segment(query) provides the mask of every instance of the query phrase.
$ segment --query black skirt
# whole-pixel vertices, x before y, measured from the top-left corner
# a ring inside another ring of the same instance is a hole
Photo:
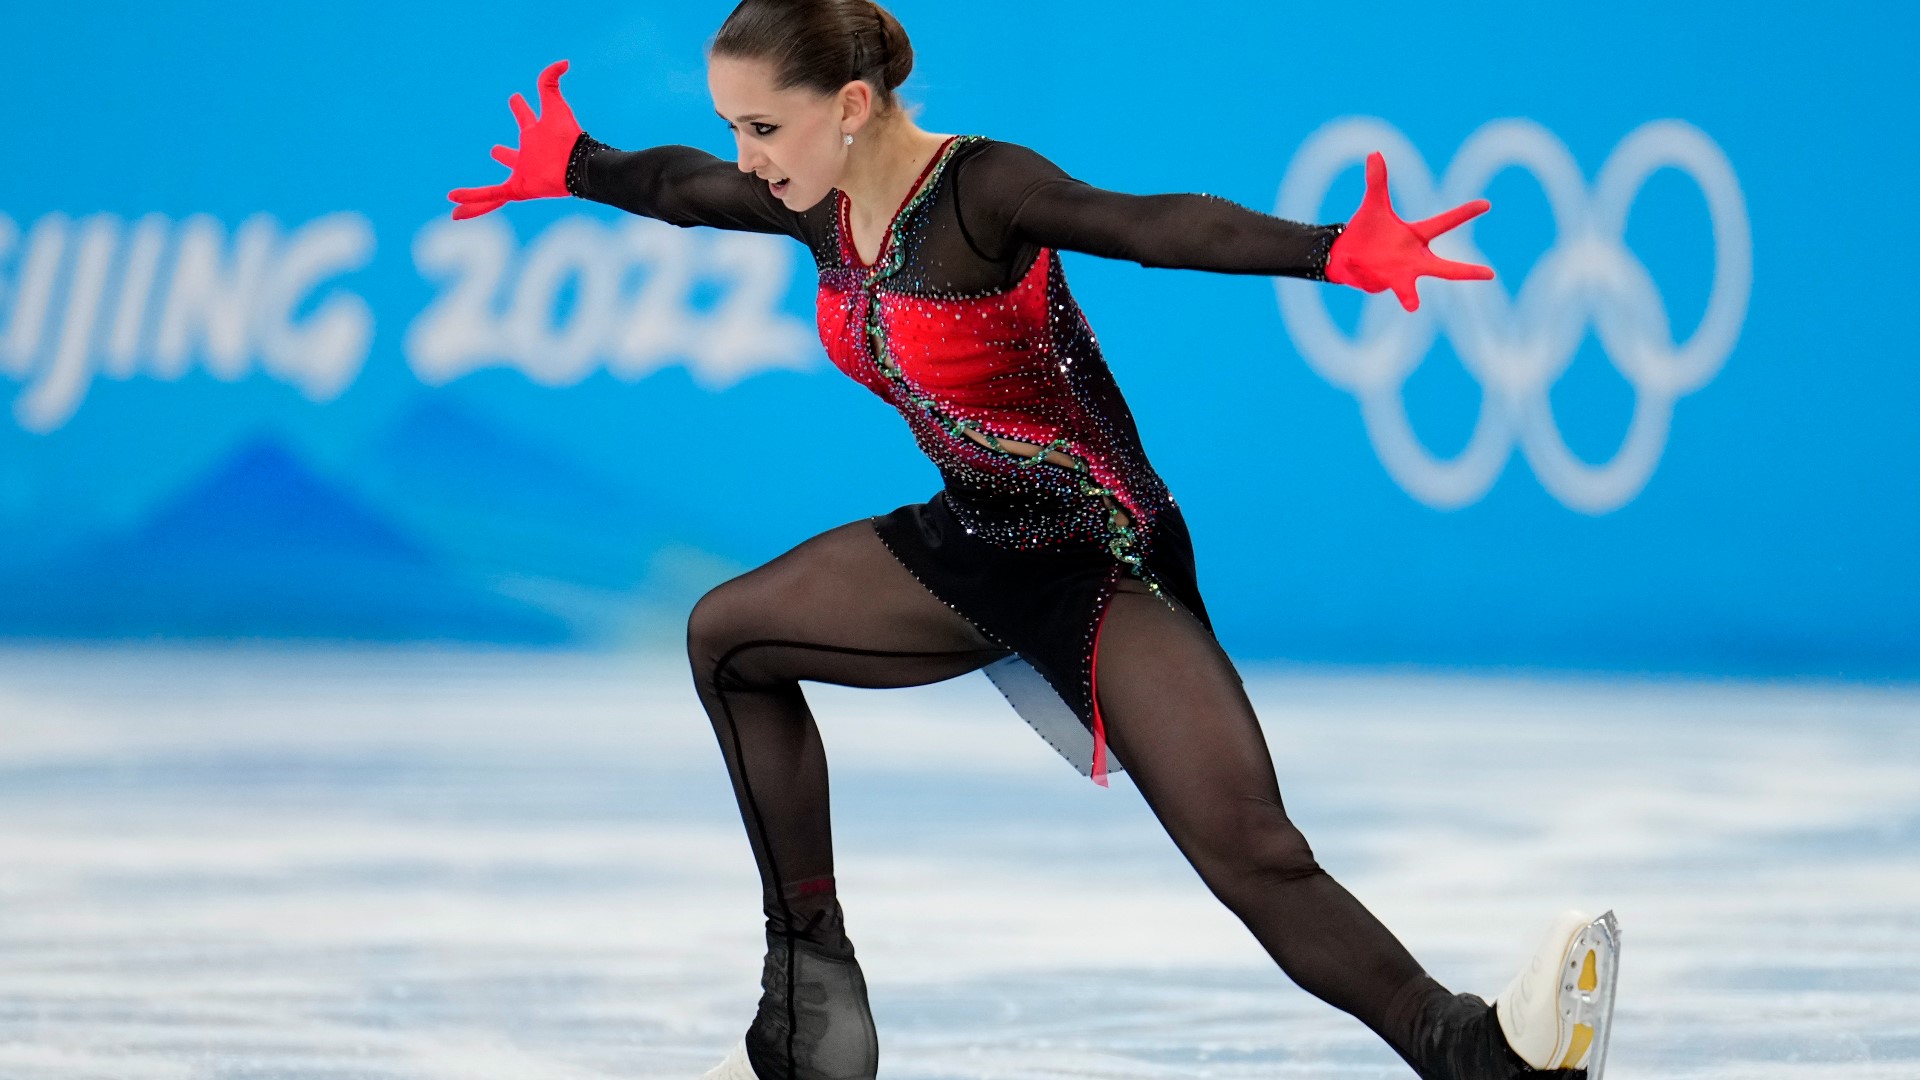
[[[928,590],[1011,654],[983,669],[1020,716],[1083,775],[1104,786],[1108,772],[1124,771],[1109,756],[1095,692],[1096,648],[1101,621],[1125,567],[1101,545],[1064,545],[1050,548],[1016,549],[989,544],[968,533],[953,515],[945,489],[925,503],[910,504],[871,519],[882,542]],[[1167,594],[1186,607],[1211,634],[1212,627],[1197,585],[1190,533],[1176,505],[1157,513],[1140,556]]]

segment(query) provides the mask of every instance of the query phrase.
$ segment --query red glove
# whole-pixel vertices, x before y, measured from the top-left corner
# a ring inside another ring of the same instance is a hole
[[[1360,207],[1331,247],[1326,268],[1327,281],[1350,285],[1371,293],[1391,288],[1407,311],[1414,311],[1420,306],[1415,281],[1420,274],[1455,280],[1485,280],[1495,277],[1491,267],[1443,259],[1430,252],[1426,242],[1485,212],[1491,205],[1486,199],[1475,200],[1416,223],[1406,223],[1394,213],[1389,199],[1385,158],[1377,151],[1368,156],[1366,168],[1367,188]]]
[[[530,106],[517,91],[508,101],[520,127],[520,146],[518,150],[495,144],[491,157],[513,171],[505,182],[484,187],[453,189],[447,197],[457,204],[451,215],[456,220],[483,215],[513,200],[568,196],[565,177],[568,160],[582,130],[559,90],[559,77],[568,69],[568,61],[563,59],[544,68],[538,80],[541,115],[536,119]]]

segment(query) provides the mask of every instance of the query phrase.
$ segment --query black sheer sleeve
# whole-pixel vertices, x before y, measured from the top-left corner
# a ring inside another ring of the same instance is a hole
[[[1220,197],[1202,194],[1134,195],[1095,187],[1072,177],[1043,156],[1023,146],[995,141],[965,162],[958,214],[970,244],[989,258],[1005,257],[1023,243],[1138,262],[1142,266],[1324,279],[1328,252],[1344,225],[1308,225],[1261,213]]]
[[[763,181],[723,159],[693,147],[673,144],[636,151],[620,151],[582,133],[575,143],[566,172],[566,184],[570,194],[683,227],[702,225],[731,230],[784,234],[799,237],[797,214],[779,202]]]

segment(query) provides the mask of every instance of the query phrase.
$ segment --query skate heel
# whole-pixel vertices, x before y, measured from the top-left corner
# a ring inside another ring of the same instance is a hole
[[[752,1068],[747,1055],[744,1040],[738,1043],[721,1063],[702,1075],[701,1080],[759,1080]]]
[[[1589,1080],[1601,1080],[1607,1053],[1618,973],[1619,929],[1613,911],[1594,918],[1580,911],[1566,911],[1556,921],[1526,966],[1496,999],[1495,1010],[1504,1036],[1516,1055],[1536,1070],[1585,1069]]]

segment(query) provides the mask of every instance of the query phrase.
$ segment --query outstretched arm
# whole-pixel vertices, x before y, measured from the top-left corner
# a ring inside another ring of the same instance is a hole
[[[506,181],[489,186],[455,189],[447,195],[456,205],[451,216],[460,220],[488,213],[510,201],[574,195],[686,227],[704,225],[734,230],[794,234],[796,215],[775,199],[765,186],[724,160],[689,146],[665,146],[622,152],[583,133],[558,86],[569,62],[562,60],[548,66],[539,76],[540,113],[538,117],[519,93],[508,100],[520,128],[520,147],[494,146],[492,157],[513,171]]]
[[[1307,225],[1260,213],[1223,198],[1202,194],[1137,195],[1099,188],[1073,177],[1036,152],[1017,144],[995,142],[964,163],[958,181],[961,222],[983,254],[1009,255],[1022,243],[1134,261],[1148,267],[1208,270],[1217,272],[1323,278],[1328,254],[1342,226]]]
[[[1377,153],[1369,159],[1369,190],[1359,212],[1347,225],[1304,224],[1265,214],[1215,196],[1199,194],[1134,195],[1094,187],[1074,178],[1037,153],[1014,144],[998,143],[965,165],[961,218],[972,236],[985,237],[1004,254],[1020,241],[1066,250],[1136,261],[1144,266],[1297,277],[1348,284],[1373,292],[1391,287],[1410,311],[1418,305],[1412,282],[1418,274],[1460,278],[1490,278],[1489,268],[1439,259],[1426,249],[1426,241],[1487,209],[1484,199],[1411,226],[1395,217],[1387,199],[1384,162]]]
[[[602,144],[583,133],[571,156],[566,185],[571,194],[684,227],[703,225],[739,231],[795,234],[797,215],[772,196],[765,183],[726,160],[696,148],[677,145],[625,152]]]

